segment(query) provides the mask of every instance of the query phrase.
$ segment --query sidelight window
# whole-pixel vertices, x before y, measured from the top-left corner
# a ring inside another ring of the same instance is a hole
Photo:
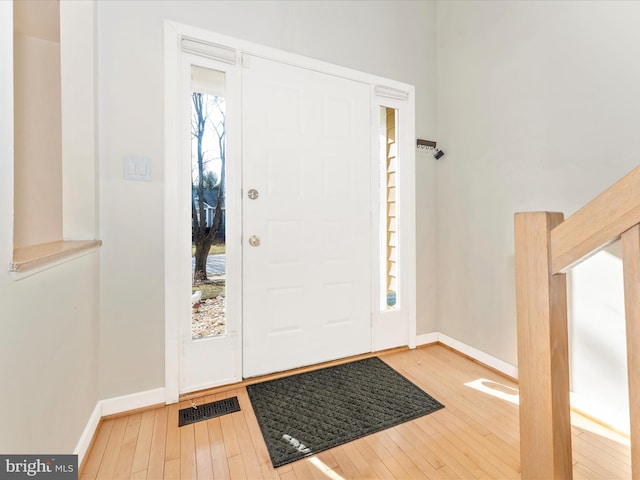
[[[226,237],[225,232],[226,218],[226,170],[225,73],[198,66],[191,66],[192,89],[191,94],[191,175],[192,273],[192,339],[226,335]]]
[[[380,126],[379,130],[380,142],[380,195],[381,203],[380,207],[381,217],[381,257],[380,261],[381,273],[381,288],[382,310],[396,309],[399,303],[398,292],[398,270],[399,266],[398,259],[398,206],[397,197],[398,153],[396,131],[397,133],[397,109],[381,106],[380,111]]]

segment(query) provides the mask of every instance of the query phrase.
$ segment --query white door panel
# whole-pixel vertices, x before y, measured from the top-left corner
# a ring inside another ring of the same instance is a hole
[[[244,245],[243,268],[243,369],[245,377],[273,372],[370,351],[371,347],[370,276],[371,241],[370,208],[370,88],[366,84],[250,56],[249,68],[243,69],[243,229]],[[248,239],[252,236],[260,238],[260,246],[249,246]],[[245,193],[255,188],[260,196],[252,200]]]

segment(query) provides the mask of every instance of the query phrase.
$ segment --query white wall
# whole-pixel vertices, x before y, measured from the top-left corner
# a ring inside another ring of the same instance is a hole
[[[99,259],[95,253],[18,281],[14,280],[8,271],[13,249],[13,123],[12,2],[0,2],[0,317],[2,328],[0,339],[0,383],[2,387],[0,398],[0,410],[2,414],[0,434],[0,451],[4,453],[27,453],[72,452],[98,399],[97,360]]]
[[[101,399],[153,388],[164,385],[163,160],[163,19],[172,20],[416,85],[418,138],[433,139],[435,132],[435,49],[434,42],[435,4],[431,2],[398,2],[323,1],[319,2],[235,1],[200,2],[176,1],[111,1],[98,3],[100,166],[100,231],[104,242],[101,284],[101,322],[100,339]],[[418,225],[423,247],[418,254],[418,288],[430,287],[430,296],[420,296],[418,307],[418,333],[432,332],[435,326],[435,220],[435,192],[427,188],[434,183],[434,166],[430,157],[418,169]],[[123,180],[123,156],[142,155],[151,158],[151,182],[136,182]]]
[[[622,431],[629,431],[629,407],[626,348],[626,336],[624,310],[624,289],[621,244],[617,242],[575,267],[569,277],[568,290],[570,301],[569,331],[571,340],[570,349],[570,360],[572,403],[576,408],[592,414]]]
[[[513,216],[515,212],[541,210],[565,212],[566,217],[638,164],[637,137],[640,100],[637,87],[640,81],[640,29],[640,3],[636,2],[438,2],[437,10],[437,138],[447,154],[438,164],[439,331],[507,362],[517,365],[514,275]],[[572,386],[578,394],[601,401],[618,402],[627,392],[617,380],[623,379],[624,347],[619,340],[620,308],[578,308],[586,299],[594,275],[603,278],[611,274],[586,266],[574,275],[571,323]],[[616,299],[601,300],[617,306]]]

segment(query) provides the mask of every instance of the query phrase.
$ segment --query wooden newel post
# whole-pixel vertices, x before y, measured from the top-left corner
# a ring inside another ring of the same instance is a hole
[[[566,279],[564,274],[553,275],[551,268],[550,234],[553,228],[564,221],[563,213],[534,212],[515,214],[515,254],[519,381],[520,395],[520,428],[521,478],[525,480],[568,480],[572,478],[571,428],[570,420]]]
[[[636,225],[622,234],[624,285],[627,348],[630,424],[632,473],[632,480],[640,480],[640,377],[640,349],[638,344],[640,337],[640,226]]]

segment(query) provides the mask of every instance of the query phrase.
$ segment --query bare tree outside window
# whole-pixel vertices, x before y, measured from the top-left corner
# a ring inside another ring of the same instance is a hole
[[[224,256],[225,242],[225,102],[223,97],[197,92],[192,92],[192,118],[191,127],[192,141],[192,210],[193,280],[194,303],[193,333],[194,339],[206,336],[224,334],[224,299],[226,295],[224,269],[224,259],[212,263],[208,256],[214,252],[215,257]],[[210,310],[216,318],[203,318],[202,310]],[[221,323],[221,328],[213,329],[213,323]]]
[[[220,229],[223,212],[225,192],[224,186],[225,180],[225,127],[224,98],[195,92],[192,94],[193,108],[192,133],[197,145],[195,155],[195,169],[192,169],[192,179],[195,190],[192,200],[193,241],[195,246],[195,258],[194,283],[208,279],[206,265],[207,258],[210,249]],[[205,135],[209,131],[215,134],[217,141],[217,153],[205,150]],[[220,171],[217,183],[213,184],[216,180],[216,175],[210,170],[206,172],[206,168],[214,159],[216,153],[219,160]],[[217,191],[216,205],[206,205],[205,190]],[[209,224],[205,210],[206,206],[214,208],[214,214],[213,221]]]

